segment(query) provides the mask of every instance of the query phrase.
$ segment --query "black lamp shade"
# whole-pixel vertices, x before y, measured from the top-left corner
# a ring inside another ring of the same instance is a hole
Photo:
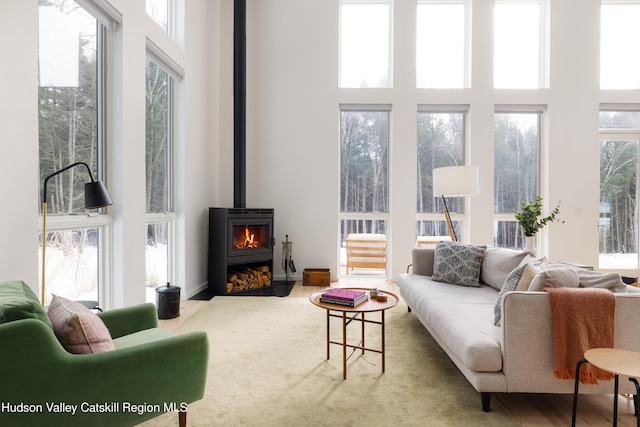
[[[95,209],[110,205],[114,204],[113,203],[109,195],[103,182],[101,181],[93,181],[93,182],[84,183],[85,206],[86,209]]]

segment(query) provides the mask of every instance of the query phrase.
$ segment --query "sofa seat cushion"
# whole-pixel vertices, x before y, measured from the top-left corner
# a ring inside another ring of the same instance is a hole
[[[22,281],[18,280],[0,283],[0,323],[3,323],[30,318],[34,318],[40,320],[46,324],[51,328],[52,326],[48,316],[35,294],[27,284]]]
[[[497,372],[502,369],[501,336],[500,328],[494,325],[494,306],[498,291],[491,287],[483,285],[477,288],[472,287],[452,286],[445,283],[433,281],[429,277],[403,273],[401,280],[401,292],[406,302],[415,314],[434,331],[442,345],[446,346],[468,369],[480,372]]]
[[[116,349],[119,349],[143,344],[147,344],[152,342],[161,340],[175,336],[174,332],[158,327],[140,331],[114,339],[113,342]]]

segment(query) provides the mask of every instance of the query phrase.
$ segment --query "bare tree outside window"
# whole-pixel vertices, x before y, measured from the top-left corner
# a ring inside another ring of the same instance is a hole
[[[638,203],[640,155],[640,111],[600,111],[600,212],[598,224],[599,230],[599,268],[637,269],[640,264],[638,246],[639,233],[638,220]]]
[[[494,214],[504,214],[496,223],[494,231],[495,246],[511,248],[524,248],[525,241],[523,233],[514,216],[522,201],[529,202],[534,201],[539,192],[539,156],[541,112],[535,112],[495,113],[494,144]]]
[[[342,111],[341,116],[341,150],[340,154],[341,180],[340,202],[342,212],[388,212],[388,161],[389,111]]]
[[[418,215],[416,228],[417,236],[449,236],[447,224],[443,220],[444,205],[441,198],[433,193],[433,169],[448,166],[458,166],[464,164],[465,112],[418,112],[417,121],[417,204],[416,211]],[[447,198],[447,205],[450,213],[464,214],[463,198]],[[460,231],[460,222],[452,218],[454,227]],[[428,217],[420,214],[437,214]]]
[[[163,213],[171,210],[169,194],[169,185],[170,173],[168,160],[170,119],[169,104],[168,105],[170,76],[152,61],[147,58],[146,87],[146,196],[146,208],[148,213]]]

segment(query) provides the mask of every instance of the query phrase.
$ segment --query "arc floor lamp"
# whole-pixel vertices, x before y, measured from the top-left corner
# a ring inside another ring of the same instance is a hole
[[[82,166],[86,167],[91,181],[84,184],[84,190],[85,208],[89,210],[103,207],[114,204],[109,195],[103,182],[94,180],[93,176],[89,167],[85,162],[76,162],[46,176],[44,180],[42,196],[42,215],[43,219],[42,234],[42,248],[41,294],[41,302],[44,307],[45,303],[45,271],[46,249],[46,242],[47,234],[46,227],[47,205],[47,186],[48,182],[51,178],[76,166]]]
[[[475,195],[479,194],[479,171],[478,167],[472,166],[450,166],[446,167],[437,168],[433,170],[433,193],[434,197],[442,197],[444,205],[444,212],[450,236],[452,241],[457,241],[457,237],[453,226],[447,206],[445,197],[462,197]]]

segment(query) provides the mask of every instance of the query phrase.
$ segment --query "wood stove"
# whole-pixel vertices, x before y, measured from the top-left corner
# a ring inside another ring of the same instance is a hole
[[[208,271],[208,285],[217,295],[227,295],[256,289],[271,286],[273,270],[273,250],[275,243],[273,228],[274,214],[274,209],[222,208],[209,208],[209,248]]]

